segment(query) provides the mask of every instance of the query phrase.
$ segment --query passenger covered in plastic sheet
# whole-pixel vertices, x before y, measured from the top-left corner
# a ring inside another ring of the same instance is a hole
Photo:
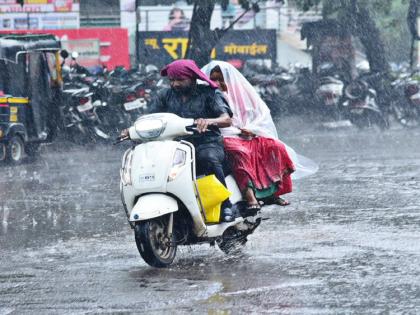
[[[225,149],[236,181],[246,200],[249,210],[260,210],[259,200],[269,204],[277,204],[283,206],[289,205],[288,201],[279,196],[292,191],[292,173],[298,178],[315,173],[319,167],[313,162],[302,156],[297,155],[295,151],[279,140],[275,126],[267,106],[244,76],[234,67],[229,63],[218,61],[212,61],[202,69],[211,79],[217,83],[233,113],[232,126],[221,129],[224,140]]]

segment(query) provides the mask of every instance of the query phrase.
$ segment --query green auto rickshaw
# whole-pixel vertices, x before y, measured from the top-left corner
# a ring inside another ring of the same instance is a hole
[[[4,161],[14,164],[19,163],[25,155],[30,156],[36,155],[41,144],[51,142],[56,134],[59,117],[59,101],[61,97],[62,84],[60,58],[60,42],[54,35],[24,34],[6,34],[0,36],[0,162]]]

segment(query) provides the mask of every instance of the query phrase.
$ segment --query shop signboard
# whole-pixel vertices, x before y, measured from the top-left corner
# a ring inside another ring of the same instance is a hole
[[[97,52],[93,53],[97,47],[95,43],[99,43],[99,57],[96,65],[105,65],[108,69],[112,69],[118,66],[122,66],[128,69],[130,68],[129,49],[128,34],[127,29],[119,28],[81,28],[79,29],[53,30],[44,31],[42,30],[18,31],[18,33],[24,33],[28,32],[33,33],[46,33],[53,34],[60,38],[63,42],[70,41],[89,40],[91,43],[83,42],[78,43],[83,43],[84,47],[75,49],[79,50],[85,51],[85,54],[93,57]],[[81,60],[82,65],[90,66],[91,62],[90,60],[87,65]],[[5,31],[0,31],[0,33],[8,33]]]
[[[79,3],[75,3],[71,0],[59,0],[37,1],[34,0],[30,2],[26,1],[24,7],[16,3],[16,1],[12,2],[4,2],[4,0],[0,2],[0,13],[16,13],[23,12],[27,13],[44,12],[79,12],[80,8]]]
[[[267,59],[276,62],[276,53],[277,49],[276,44],[276,30],[229,30],[222,38],[211,54],[211,58],[221,60],[232,60]],[[188,44],[188,32],[175,32],[153,31],[151,32],[139,32],[139,50],[141,63],[152,63],[161,66],[177,59],[184,58]]]

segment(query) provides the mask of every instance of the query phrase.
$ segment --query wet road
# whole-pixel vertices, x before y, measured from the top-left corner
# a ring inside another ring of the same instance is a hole
[[[31,164],[0,168],[0,314],[132,314],[189,313],[227,314],[248,313],[306,314],[420,314],[420,130],[392,130],[381,133],[374,130],[363,132],[355,130],[319,131],[311,127],[303,128],[300,120],[278,122],[282,138],[299,152],[317,161],[320,166],[319,174],[295,182],[295,191],[287,197],[293,204],[288,207],[266,207],[263,212],[269,217],[250,239],[242,257],[229,258],[217,249],[205,245],[181,248],[171,269],[159,270],[147,266],[140,258],[120,204],[118,188],[118,171],[122,149],[102,147],[91,149],[72,147],[58,149],[54,147],[44,148],[43,159]]]

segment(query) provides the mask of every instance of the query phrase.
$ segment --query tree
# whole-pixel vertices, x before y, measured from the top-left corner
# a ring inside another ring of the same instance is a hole
[[[387,72],[388,68],[388,63],[384,44],[379,30],[372,16],[371,12],[389,11],[392,0],[322,0],[323,18],[335,17],[338,22],[344,27],[350,30],[351,34],[359,39],[365,49],[366,56],[369,62],[371,70],[375,72]],[[301,8],[307,10],[315,5],[319,5],[321,1],[311,0],[296,0],[295,4]]]
[[[420,3],[420,1],[418,0],[410,0],[407,16],[407,23],[411,34],[411,38],[410,59],[410,65],[412,68],[414,61],[414,56],[415,42],[420,39],[417,28],[417,23],[418,11]]]
[[[195,0],[194,3],[193,12],[190,26],[189,37],[189,45],[187,51],[187,58],[195,60],[200,67],[206,64],[210,60],[211,51],[222,35],[221,30],[210,30],[210,24],[211,18],[215,5],[216,0],[201,1],[203,0]]]
[[[212,49],[215,47],[224,34],[232,28],[234,24],[240,20],[245,14],[251,10],[255,12],[259,11],[259,4],[263,0],[238,0],[244,10],[242,14],[225,29],[219,29],[211,30],[210,25],[211,17],[217,2],[221,4],[222,8],[226,6],[228,2],[227,0],[190,0],[189,3],[194,5],[189,34],[189,44],[186,55],[187,58],[195,60],[200,67],[208,63],[210,59]]]
[[[389,15],[397,2],[406,5],[408,0],[322,0],[323,12],[323,18],[334,17],[343,27],[347,27],[353,36],[358,38],[365,49],[366,56],[369,62],[371,71],[375,73],[382,73],[370,82],[378,93],[378,103],[386,109],[391,104],[393,96],[392,89],[389,78],[389,67],[388,60],[382,35],[376,23],[379,17]],[[311,7],[307,4],[314,1],[308,0],[297,0],[296,4],[303,8],[306,2],[306,7]],[[412,3],[411,7],[414,12],[413,3],[417,5],[418,0],[410,0]],[[413,16],[418,14],[411,12],[411,18],[413,21]],[[414,21],[410,27],[414,30]],[[396,24],[405,24],[400,21]]]
[[[388,60],[396,62],[408,61],[408,53],[410,49],[410,34],[408,26],[405,22],[407,17],[408,3],[400,0],[393,0],[389,12],[381,11],[375,14],[374,18],[378,28],[381,32],[381,37],[385,46],[385,50]]]

